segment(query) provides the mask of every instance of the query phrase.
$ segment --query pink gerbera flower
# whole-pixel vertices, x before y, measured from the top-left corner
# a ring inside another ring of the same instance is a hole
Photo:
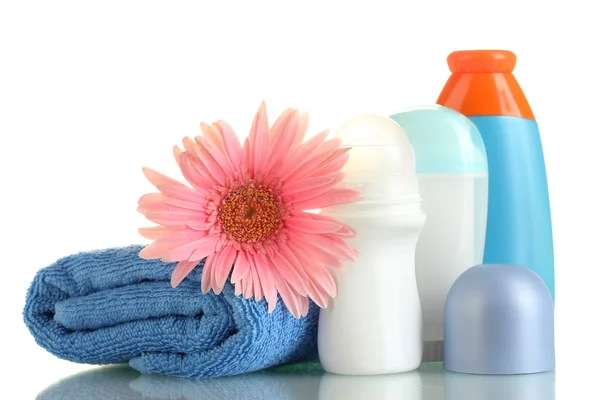
[[[358,253],[344,240],[356,234],[351,228],[333,219],[307,211],[352,201],[360,195],[356,190],[335,187],[345,176],[340,170],[348,158],[348,148],[340,148],[341,139],[327,139],[327,130],[303,142],[309,118],[294,109],[285,110],[269,129],[264,101],[255,117],[248,137],[242,147],[232,128],[224,121],[201,125],[202,136],[183,138],[183,151],[176,146],[174,150],[175,159],[190,187],[150,169],[144,168],[145,177],[160,191],[141,196],[138,211],[158,226],[140,229],[141,236],[155,241],[139,252],[142,258],[178,262],[170,280],[174,288],[205,258],[201,287],[205,294],[211,289],[217,294],[221,292],[232,269],[231,282],[235,287],[236,294],[259,301],[265,296],[270,313],[276,307],[278,292],[287,307],[296,318],[308,313],[308,297],[321,307],[327,307],[328,296],[336,297],[336,285],[328,269],[341,267],[343,260],[354,260]]]

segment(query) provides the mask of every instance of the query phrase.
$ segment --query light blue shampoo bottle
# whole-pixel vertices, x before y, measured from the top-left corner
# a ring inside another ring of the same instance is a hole
[[[486,148],[489,174],[488,214],[484,255],[484,264],[516,264],[528,267],[541,277],[554,299],[554,263],[551,218],[544,158],[538,126],[525,96],[512,72],[516,63],[516,57],[511,51],[491,50],[456,51],[449,55],[447,61],[452,73],[438,99],[437,103],[456,110],[470,118],[480,132]]]

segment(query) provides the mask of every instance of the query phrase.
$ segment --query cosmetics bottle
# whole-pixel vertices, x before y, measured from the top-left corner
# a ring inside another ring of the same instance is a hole
[[[342,185],[360,190],[363,195],[356,201],[349,204],[328,207],[321,212],[354,228],[358,235],[348,241],[361,253],[357,259],[333,271],[338,294],[320,314],[318,334],[319,357],[323,368],[330,373],[349,375],[373,375],[405,372],[418,368],[422,355],[422,318],[415,273],[415,248],[426,217],[421,210],[413,149],[406,135],[397,123],[385,116],[367,114],[356,117],[342,125],[335,135],[343,141],[342,146],[351,147],[350,156],[343,170],[347,174]]]
[[[487,208],[488,178],[485,147],[477,129],[468,118],[451,109],[437,105],[410,108],[390,117],[402,127],[415,150],[416,170],[422,202],[421,207],[428,217],[417,245],[416,256],[416,271],[418,288],[422,307],[424,344],[423,361],[443,361],[443,323],[445,299],[454,281],[467,269],[482,262],[485,234]]]
[[[447,59],[451,74],[437,101],[441,105],[454,109],[470,118],[479,130],[487,151],[489,183],[488,213],[484,259],[485,264],[516,264],[528,267],[541,277],[554,299],[554,274],[553,243],[547,182],[543,152],[538,126],[526,97],[512,72],[516,64],[516,55],[510,51],[496,50],[453,51]]]
[[[445,335],[443,368],[453,372],[470,374],[503,375],[533,374],[555,370],[554,305],[548,289],[539,276],[526,266],[501,264],[493,265],[486,264],[471,267],[458,278],[448,293],[445,306],[444,331]]]

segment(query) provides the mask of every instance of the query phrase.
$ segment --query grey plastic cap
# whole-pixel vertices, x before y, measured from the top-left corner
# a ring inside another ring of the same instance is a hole
[[[497,264],[493,265],[477,265],[464,272],[454,283],[446,299],[444,327],[444,368],[450,371],[475,374],[525,374],[552,371],[555,367],[554,332],[554,305],[549,291],[539,276],[528,268],[518,265]]]

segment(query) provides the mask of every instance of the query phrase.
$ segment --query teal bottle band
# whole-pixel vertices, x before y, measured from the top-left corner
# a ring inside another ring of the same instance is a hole
[[[420,174],[455,173],[487,173],[487,158],[484,143],[475,125],[466,117],[452,109],[437,105],[412,107],[411,108],[391,116],[405,131],[413,147],[416,158],[416,172]]]

